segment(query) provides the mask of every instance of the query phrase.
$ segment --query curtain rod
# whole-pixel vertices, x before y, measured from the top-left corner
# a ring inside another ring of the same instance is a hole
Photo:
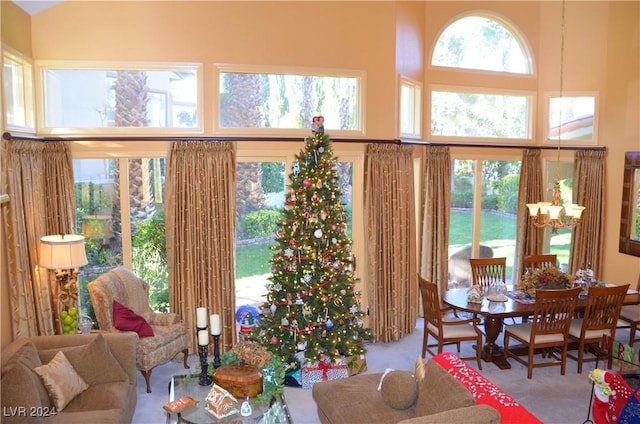
[[[114,141],[211,141],[237,141],[241,142],[250,141],[295,142],[303,142],[305,138],[295,137],[243,137],[207,136],[186,136],[182,137],[174,136],[75,136],[68,137],[27,135],[5,132],[2,138],[6,140],[26,140],[46,142],[101,141],[99,142]],[[446,142],[433,142],[425,140],[390,139],[332,138],[332,141],[340,143],[392,144],[403,145],[416,145],[477,148],[499,148],[522,149],[557,150],[559,146],[542,146],[518,144],[476,143]],[[560,150],[583,150],[606,151],[606,147],[560,146]]]

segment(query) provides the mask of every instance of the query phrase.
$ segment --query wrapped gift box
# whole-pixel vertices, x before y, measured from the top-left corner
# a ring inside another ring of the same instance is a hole
[[[367,364],[365,354],[359,354],[361,355],[346,356],[346,362],[349,376],[353,376],[363,372],[367,371]]]
[[[342,378],[346,378],[349,376],[345,358],[341,356],[337,363],[328,359],[310,363],[303,365],[301,370],[302,388],[306,390],[310,390],[316,382],[332,380]]]

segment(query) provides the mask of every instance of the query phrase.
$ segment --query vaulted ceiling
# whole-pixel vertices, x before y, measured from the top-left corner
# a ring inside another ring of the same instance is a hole
[[[28,0],[13,0],[17,5],[31,15],[33,15],[39,12],[55,5],[61,2],[63,0],[51,1],[53,0],[48,1]]]

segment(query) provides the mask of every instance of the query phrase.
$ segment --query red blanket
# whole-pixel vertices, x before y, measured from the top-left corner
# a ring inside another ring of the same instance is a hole
[[[468,365],[454,354],[449,352],[444,352],[431,358],[435,361],[465,386],[471,393],[478,404],[486,404],[498,410],[501,415],[501,424],[508,424],[543,423],[516,401],[477,371]]]

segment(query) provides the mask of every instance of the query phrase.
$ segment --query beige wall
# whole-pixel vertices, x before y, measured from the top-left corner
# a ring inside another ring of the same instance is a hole
[[[540,144],[543,132],[543,100],[545,92],[557,92],[559,88],[560,28],[560,2],[436,2],[315,2],[131,1],[125,2],[67,1],[31,17],[30,37],[24,34],[29,19],[14,6],[6,7],[2,1],[2,40],[38,60],[71,60],[205,63],[205,117],[212,116],[213,63],[276,65],[365,70],[367,74],[365,117],[367,138],[393,138],[397,136],[397,103],[398,77],[402,75],[422,82],[426,90],[429,84],[472,84],[489,87],[502,87],[504,82],[500,76],[480,76],[432,69],[428,65],[434,41],[444,26],[466,11],[491,11],[501,16],[527,39],[534,58],[535,77],[516,78],[511,88],[535,91],[538,101],[534,125],[536,143]],[[614,283],[635,282],[640,272],[640,258],[617,253],[623,156],[625,151],[640,150],[639,67],[639,2],[571,2],[566,2],[565,91],[597,91],[600,99],[599,144],[607,147],[605,267],[599,278]],[[2,273],[2,343],[6,330],[6,277]],[[205,120],[205,133],[212,134],[211,120]],[[505,148],[492,152],[497,155],[509,154]],[[553,161],[555,153],[546,155]]]

